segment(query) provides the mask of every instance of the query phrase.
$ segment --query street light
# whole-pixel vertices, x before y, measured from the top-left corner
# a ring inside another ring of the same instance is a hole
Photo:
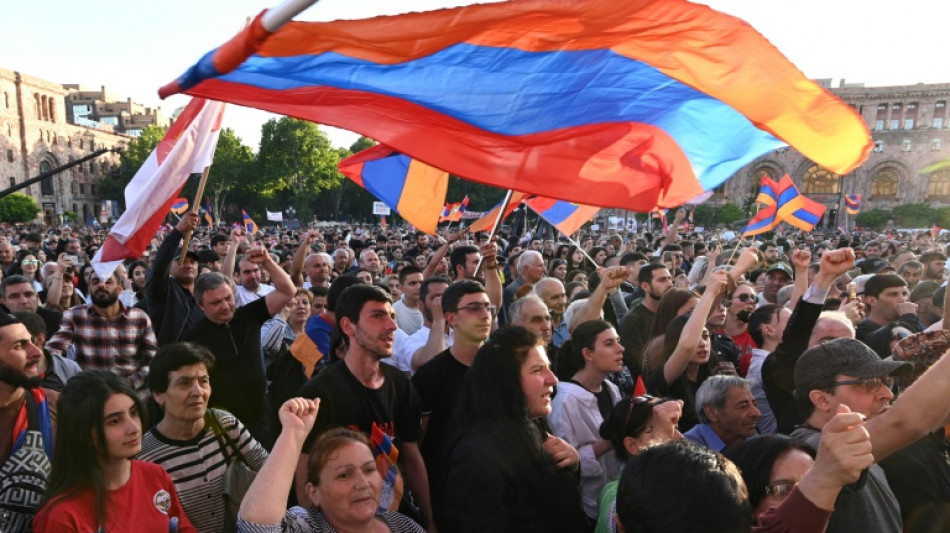
[[[293,220],[295,220],[296,209],[292,206],[291,206],[286,209],[286,213],[288,216],[288,220],[291,222],[287,225],[292,228],[295,226],[292,223]]]

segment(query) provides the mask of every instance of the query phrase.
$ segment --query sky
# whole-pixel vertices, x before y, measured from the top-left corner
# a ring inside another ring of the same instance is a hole
[[[221,44],[243,27],[245,19],[272,5],[258,0],[164,0],[160,3],[111,0],[87,0],[81,3],[50,0],[9,2],[0,18],[0,66],[59,83],[75,83],[95,88],[104,85],[115,95],[152,107],[160,106],[168,114],[187,103],[187,96],[176,96],[163,101],[157,97],[157,88],[173,80],[208,51]],[[873,2],[850,0],[800,0],[780,3],[762,0],[712,0],[703,3],[745,20],[765,36],[810,78],[833,78],[835,88],[841,79],[873,86],[950,82],[950,71],[945,61],[947,49],[946,24],[950,17],[950,2],[939,0],[903,0],[899,2]],[[297,20],[355,19],[465,5],[471,1],[424,0],[321,0],[299,16]],[[233,129],[246,144],[257,150],[261,124],[275,115],[252,109],[229,105],[224,125]],[[334,145],[348,147],[359,136],[342,130],[325,128]]]

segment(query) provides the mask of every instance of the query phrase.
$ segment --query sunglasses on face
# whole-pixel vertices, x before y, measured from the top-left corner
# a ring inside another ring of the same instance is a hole
[[[740,295],[735,295],[731,298],[734,300],[738,299],[740,302],[745,303],[755,301],[756,297],[752,294],[738,294]]]
[[[882,377],[861,379],[837,381],[833,382],[833,386],[844,385],[851,385],[862,386],[867,393],[872,393],[883,387],[890,389],[893,388],[895,382],[894,378],[890,376]]]

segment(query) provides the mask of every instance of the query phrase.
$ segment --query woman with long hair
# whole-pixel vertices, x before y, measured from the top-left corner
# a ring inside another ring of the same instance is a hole
[[[606,248],[599,246],[595,246],[589,251],[589,255],[593,260],[596,265],[591,265],[589,261],[583,266],[589,271],[593,272],[596,268],[605,266],[604,263],[608,255]]]
[[[690,313],[695,307],[699,299],[694,292],[674,287],[664,293],[658,305],[648,340],[643,348],[641,356],[641,375],[646,376],[657,366],[661,355],[666,327],[677,317]]]
[[[814,464],[815,451],[803,443],[785,435],[764,435],[732,445],[722,451],[723,455],[736,464],[741,473],[747,489],[750,502],[755,520],[768,509],[780,505]]]
[[[556,373],[560,381],[557,394],[552,403],[552,412],[548,419],[552,427],[553,433],[577,449],[581,459],[581,501],[584,512],[591,521],[596,520],[598,497],[605,484],[619,475],[621,465],[616,459],[609,441],[599,437],[599,428],[620,398],[619,388],[607,379],[608,374],[621,371],[623,364],[623,347],[614,328],[605,320],[591,320],[576,326],[570,338],[560,348]]]
[[[655,394],[684,400],[684,412],[680,429],[685,432],[699,422],[695,410],[695,394],[702,382],[711,375],[718,361],[712,356],[711,335],[706,326],[706,321],[714,305],[718,305],[727,281],[727,272],[719,271],[712,274],[709,279],[706,290],[696,305],[691,314],[679,316],[670,323],[666,330],[660,364],[648,377],[647,388]]]
[[[556,252],[554,256],[557,259],[562,259],[566,261],[568,260],[571,246],[563,243],[558,245]]]
[[[36,292],[42,292],[44,288],[42,281],[42,273],[40,270],[40,262],[37,256],[33,252],[25,251],[19,253],[11,271],[7,275],[19,275],[28,279]]]
[[[550,434],[544,417],[551,413],[551,399],[558,380],[553,373],[542,343],[535,334],[522,327],[506,327],[495,332],[478,352],[459,395],[455,416],[456,427],[449,448],[448,467],[441,492],[441,502],[436,508],[436,521],[440,530],[459,533],[491,531],[496,532],[520,532],[581,531],[585,529],[585,520],[581,508],[576,475],[579,459],[578,452],[563,440]]]
[[[156,531],[196,532],[183,511],[171,478],[159,465],[131,459],[141,451],[144,405],[127,383],[113,374],[105,371],[85,371],[74,376],[66,383],[58,405],[58,420],[53,462],[44,503],[34,522],[34,532],[49,533],[106,531],[110,533]],[[177,530],[170,527],[174,520]]]
[[[568,271],[581,270],[587,271],[586,258],[582,249],[575,245],[571,245],[569,251],[568,257],[567,259]]]
[[[552,259],[548,268],[548,276],[558,279],[563,283],[565,283],[567,272],[567,261],[563,259]]]

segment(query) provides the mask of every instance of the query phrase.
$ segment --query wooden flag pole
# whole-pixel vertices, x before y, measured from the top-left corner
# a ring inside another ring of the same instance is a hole
[[[578,242],[574,240],[571,236],[565,235],[569,242],[576,247],[593,266],[595,270],[599,267],[589,254],[584,250]]]
[[[497,231],[510,202],[513,194],[513,190],[509,189],[501,206],[501,208],[498,214],[495,222],[490,233],[488,241],[491,242]],[[481,267],[483,259],[484,258],[480,257],[475,272],[477,273]]]
[[[199,209],[200,201],[203,195],[210,170],[210,164],[204,168],[199,184],[197,192],[191,211],[197,214]],[[183,265],[186,257],[185,253],[189,246],[193,231],[190,230],[184,235],[181,248],[182,252],[179,258],[179,265]]]

